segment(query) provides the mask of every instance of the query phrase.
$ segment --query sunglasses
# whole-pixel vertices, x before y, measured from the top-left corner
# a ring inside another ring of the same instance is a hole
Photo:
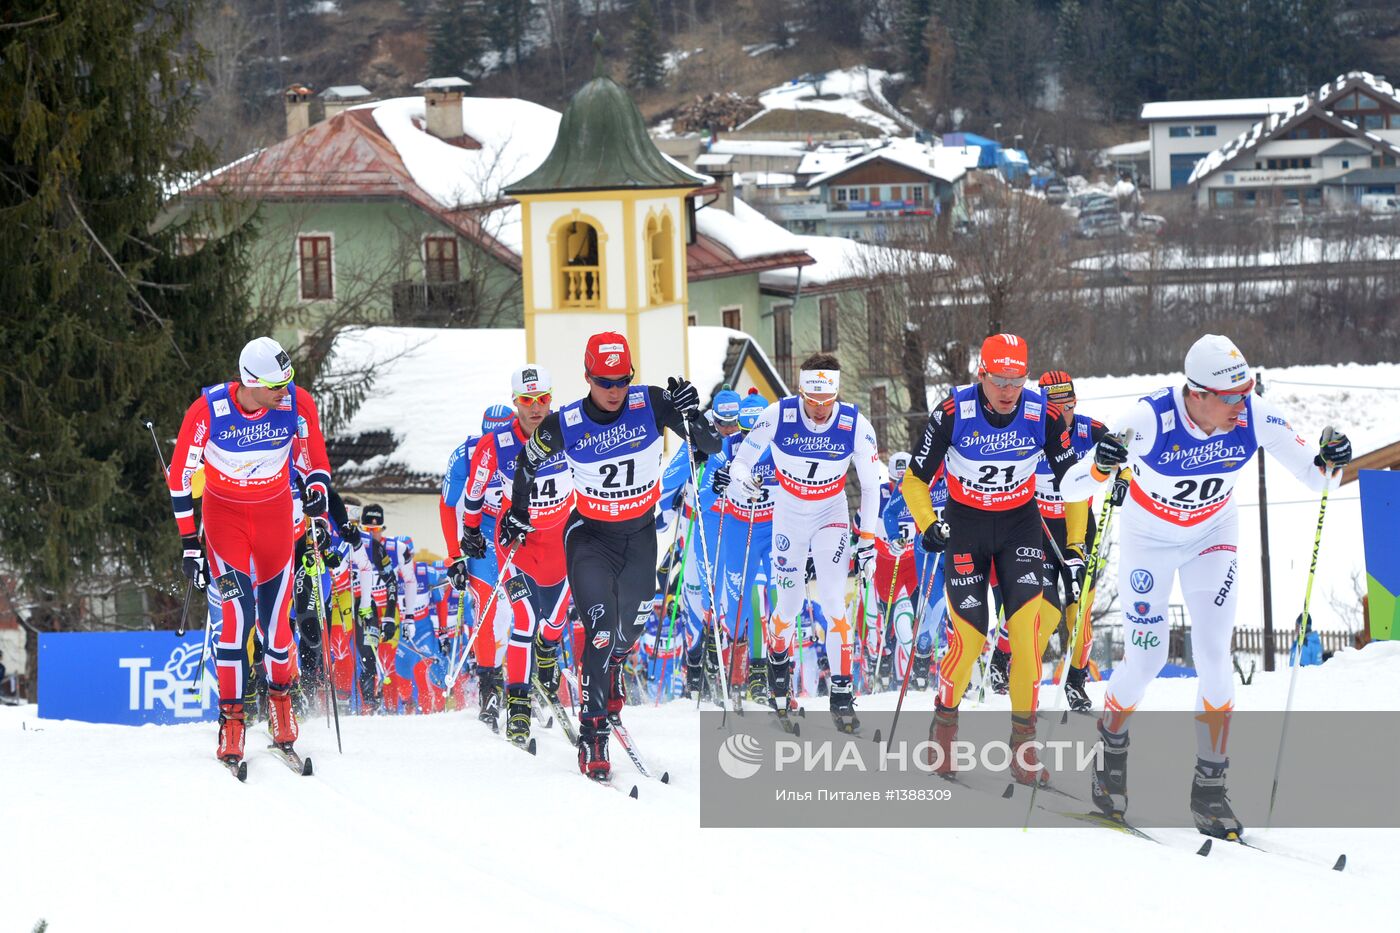
[[[613,389],[625,387],[631,384],[636,375],[630,372],[627,376],[621,378],[611,379],[595,376],[590,374],[588,377],[591,383],[600,388],[605,389]]]
[[[803,391],[801,394],[802,398],[810,404],[819,407],[827,407],[833,405],[837,402],[837,397],[833,395],[830,399],[817,399]]]
[[[1216,397],[1223,403],[1227,405],[1236,405],[1248,398],[1252,391],[1236,392],[1222,392],[1202,386],[1196,386],[1199,390],[1204,391]]]
[[[543,392],[535,394],[517,394],[514,399],[523,407],[531,407],[537,404],[547,407],[552,403],[552,392]]]
[[[288,386],[294,377],[294,372],[284,380],[277,382],[270,382],[259,377],[256,377],[259,384],[264,388],[271,390],[279,390]]]
[[[999,388],[1010,388],[1014,387],[1019,388],[1024,386],[1027,380],[1027,376],[1015,377],[1004,377],[988,374],[987,377],[993,385]]]

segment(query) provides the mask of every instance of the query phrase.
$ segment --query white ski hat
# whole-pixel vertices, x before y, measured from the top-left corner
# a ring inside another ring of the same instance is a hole
[[[512,391],[516,395],[532,395],[552,391],[552,379],[548,370],[536,364],[527,364],[526,366],[514,372],[511,378]]]
[[[252,387],[267,387],[283,385],[293,378],[294,370],[289,356],[279,343],[271,337],[262,336],[254,339],[247,343],[240,353],[239,364],[242,385]]]
[[[1198,389],[1228,390],[1247,383],[1250,379],[1248,363],[1243,355],[1229,338],[1215,334],[1206,334],[1197,340],[1188,351],[1185,358],[1184,368],[1186,379]]]

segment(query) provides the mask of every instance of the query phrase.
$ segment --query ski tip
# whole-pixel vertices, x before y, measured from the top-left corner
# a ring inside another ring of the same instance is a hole
[[[628,795],[631,799],[638,799],[639,792],[637,785],[633,785]]]
[[[792,734],[796,737],[800,737],[800,724],[794,723],[793,725]]]
[[[1196,853],[1199,856],[1205,857],[1210,854],[1212,847],[1212,839],[1206,839]]]
[[[308,757],[303,760],[301,774],[303,776],[313,776],[313,765],[312,760]]]
[[[1347,856],[1343,852],[1338,858],[1332,867],[1332,870],[1340,872],[1345,870],[1347,863]]]
[[[664,771],[660,778],[661,783],[670,785],[670,778],[669,771]],[[1343,856],[1343,860],[1346,858]]]
[[[246,761],[241,761],[238,766],[235,775],[240,782],[246,782],[247,778],[247,765]]]
[[[537,740],[532,737],[525,748],[528,753],[533,756],[537,754]]]
[[[1068,718],[1069,714],[1067,710],[1061,714],[1062,716],[1060,721],[1060,725],[1066,725],[1068,722]]]
[[[873,737],[873,741],[878,745],[881,741],[881,730],[877,728],[874,732]]]
[[[805,707],[799,706],[797,709],[797,715],[801,718],[805,718]]]
[[[1015,782],[1008,782],[1008,783],[1000,796],[1004,799],[1010,799],[1014,796],[1015,786]]]
[[[547,720],[545,724],[544,728],[549,729],[553,728],[555,724],[555,718],[551,715]]]

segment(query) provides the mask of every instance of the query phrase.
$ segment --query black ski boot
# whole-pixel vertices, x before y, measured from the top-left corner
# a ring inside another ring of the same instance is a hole
[[[524,747],[529,743],[529,738],[531,719],[531,708],[528,685],[510,685],[507,692],[507,709],[506,738],[517,746]]]
[[[500,732],[498,719],[502,706],[503,687],[499,668],[478,668],[480,704],[479,721],[485,723],[495,732]]]
[[[853,702],[853,686],[850,677],[836,676],[832,678],[830,694],[830,711],[838,731],[848,734],[855,734],[859,732],[860,722],[855,712]]]
[[[1006,695],[1009,691],[1009,671],[1011,656],[1009,652],[994,649],[987,675],[988,682],[993,692],[999,695]]]
[[[1228,761],[1221,763],[1207,762],[1198,758],[1194,771],[1190,799],[1190,807],[1198,832],[1209,836],[1234,841],[1243,835],[1244,828],[1231,809],[1225,785],[1225,777]]]
[[[1085,668],[1070,667],[1066,675],[1065,688],[1065,694],[1071,711],[1089,713],[1092,709],[1092,703],[1086,692],[1085,685],[1087,672]]]
[[[770,654],[766,664],[769,695],[769,702],[776,713],[780,725],[786,732],[793,733],[798,729],[791,716],[790,692],[791,688],[791,667],[788,659],[776,657]]]
[[[542,632],[536,635],[533,645],[533,659],[537,678],[547,696],[557,696],[560,684],[560,671],[558,663],[558,642],[549,642],[544,640]]]
[[[608,782],[611,776],[608,749],[609,726],[606,719],[580,720],[578,748],[578,760],[581,773],[597,781]]]
[[[724,700],[720,695],[719,667],[714,637],[712,628],[706,628],[704,648],[701,660],[704,682],[704,697],[715,701],[717,705],[724,706]]]
[[[699,695],[702,699],[706,696],[704,673],[703,667],[699,664],[686,663],[686,682],[682,697],[689,699]]]
[[[1127,732],[1117,735],[1105,731],[1101,722],[1098,728],[1101,739],[1102,765],[1095,768],[1091,784],[1092,799],[1102,812],[1111,819],[1122,820],[1128,806],[1127,783],[1127,769],[1129,741]]]
[[[931,654],[921,654],[916,651],[913,657],[913,669],[910,673],[911,684],[915,690],[928,690],[931,686],[930,674],[932,659]]]
[[[768,678],[768,665],[766,660],[751,660],[747,678],[747,697],[750,701],[764,705],[768,704],[770,697]]]

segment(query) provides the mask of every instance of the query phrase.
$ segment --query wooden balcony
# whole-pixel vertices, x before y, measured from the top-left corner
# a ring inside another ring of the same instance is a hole
[[[410,326],[466,326],[471,323],[473,300],[469,282],[453,282],[431,283],[404,281],[393,284],[392,292],[392,313],[395,324]]]

